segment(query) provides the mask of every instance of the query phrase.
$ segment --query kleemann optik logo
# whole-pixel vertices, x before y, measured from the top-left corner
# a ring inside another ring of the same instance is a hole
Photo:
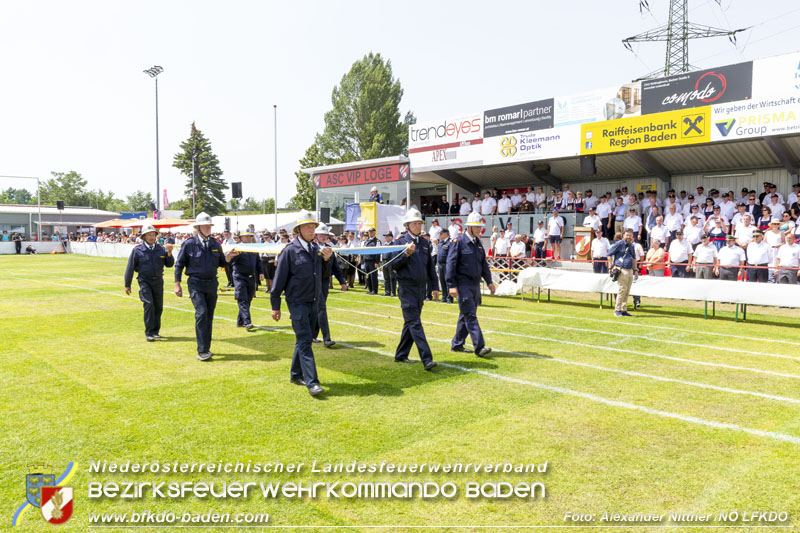
[[[517,140],[515,136],[504,137],[501,141],[501,147],[500,152],[503,157],[510,157],[514,156],[517,152],[517,146],[516,148]]]
[[[52,467],[48,465],[31,465],[30,470],[25,479],[25,502],[20,505],[15,512],[12,519],[12,526],[18,525],[24,515],[30,507],[38,508],[43,519],[52,524],[61,524],[69,520],[73,513],[73,507],[74,493],[73,488],[65,485],[71,478],[75,470],[74,463],[70,462],[63,474],[57,477],[52,473]]]

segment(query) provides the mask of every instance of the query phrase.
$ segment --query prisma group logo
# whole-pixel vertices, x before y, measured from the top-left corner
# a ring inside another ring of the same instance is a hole
[[[30,465],[30,471],[25,478],[25,502],[18,507],[12,519],[12,525],[19,524],[24,514],[31,506],[40,509],[40,514],[44,520],[52,524],[61,524],[69,520],[73,512],[74,488],[65,485],[71,478],[74,472],[74,463],[70,462],[63,474],[57,477],[52,473],[52,467],[48,465]]]

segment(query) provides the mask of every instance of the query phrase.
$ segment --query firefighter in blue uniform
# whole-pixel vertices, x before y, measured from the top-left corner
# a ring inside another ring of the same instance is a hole
[[[132,280],[134,272],[138,274],[137,279],[139,286],[139,297],[143,304],[146,341],[152,342],[163,337],[160,336],[161,319],[163,308],[163,267],[172,267],[175,261],[172,255],[172,244],[167,244],[166,248],[157,243],[157,230],[151,225],[145,225],[142,229],[141,236],[145,242],[134,247],[129,258],[124,278],[125,288],[125,293],[130,296]]]
[[[212,221],[209,215],[202,211],[193,224],[196,234],[182,244],[175,266],[175,295],[182,298],[181,277],[185,268],[188,279],[189,296],[195,309],[195,325],[198,357],[199,361],[210,361],[212,357],[211,347],[213,318],[217,300],[218,282],[217,277],[218,269],[226,266],[225,257],[220,242],[209,236],[212,226]]]
[[[459,314],[456,332],[451,344],[451,351],[470,353],[463,345],[469,333],[476,355],[483,357],[491,353],[491,348],[485,346],[485,342],[477,318],[476,311],[481,302],[480,282],[482,278],[487,284],[491,294],[495,294],[495,286],[492,281],[491,274],[480,239],[483,224],[479,213],[474,212],[469,215],[466,225],[466,233],[458,238],[451,246],[447,257],[446,280],[450,296],[458,298]]]
[[[454,241],[450,240],[449,229],[443,228],[440,234],[438,246],[437,260],[438,266],[438,274],[439,282],[442,293],[442,297],[441,301],[444,303],[453,303],[453,298],[449,295],[446,282],[447,260],[449,250],[452,246]]]
[[[392,258],[394,254],[391,251],[381,255],[384,266],[382,267],[384,279],[384,296],[397,296],[397,285],[396,274],[392,266],[389,262]],[[389,231],[384,234],[385,241],[384,245],[391,245],[394,239],[392,231]]]
[[[433,358],[421,321],[421,312],[426,297],[427,285],[436,286],[437,279],[429,241],[421,237],[423,221],[421,214],[417,209],[411,208],[406,213],[402,224],[408,229],[391,244],[396,245],[405,245],[406,249],[393,261],[392,266],[397,274],[398,290],[404,322],[400,341],[395,352],[395,363],[410,363],[415,362],[408,359],[412,345],[416,344],[425,370],[430,370],[437,365]],[[433,294],[436,300],[439,296],[439,291],[434,289]]]
[[[237,317],[237,327],[243,327],[250,331],[254,329],[251,318],[250,307],[252,300],[255,296],[257,289],[257,280],[264,281],[265,275],[259,254],[249,252],[241,253],[232,248],[226,255],[226,260],[232,270],[232,278],[234,283],[235,295],[239,309]],[[254,242],[254,236],[252,232],[246,231],[239,234],[242,244],[250,244]]]
[[[322,262],[334,260],[332,248],[327,247],[320,249],[314,241],[315,230],[318,225],[309,212],[302,210],[293,229],[299,235],[282,250],[278,257],[276,271],[270,298],[272,310],[272,318],[278,322],[281,317],[281,294],[285,293],[287,305],[291,316],[292,327],[296,336],[296,340],[289,380],[294,384],[306,386],[313,397],[325,391],[319,383],[312,346],[312,336],[314,325],[317,320],[318,306],[321,296]]]
[[[320,342],[317,338],[318,334],[322,331],[324,347],[329,348],[336,344],[331,338],[326,304],[332,277],[340,283],[342,291],[346,291],[348,288],[345,278],[336,257],[332,257],[329,261],[323,261],[322,268],[321,295],[318,306],[318,317],[313,329],[312,341],[316,343]],[[329,226],[325,224],[320,224],[315,231],[315,235],[318,244],[321,248],[328,247],[332,247],[330,238],[334,236]]]
[[[362,266],[366,276],[366,286],[367,294],[374,295],[378,295],[378,280],[377,265],[380,258],[380,254],[363,255]],[[376,236],[376,229],[371,227],[368,230],[368,238],[364,245],[366,247],[375,247],[379,245],[379,242]]]

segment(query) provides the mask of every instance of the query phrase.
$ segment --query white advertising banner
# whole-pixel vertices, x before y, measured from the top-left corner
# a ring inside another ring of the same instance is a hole
[[[479,113],[456,118],[409,125],[409,158],[411,166],[414,172],[427,171],[439,169],[478,166],[482,165],[483,121],[483,115]]]
[[[781,96],[793,96],[800,97],[800,52],[783,55],[753,61],[753,88],[752,92],[754,100],[768,97]]]
[[[559,126],[609,120],[641,115],[641,82],[635,82],[619,86],[615,86],[584,93],[564,96],[554,97],[554,126]]]
[[[579,154],[581,127],[577,125],[573,125],[488,138],[484,140],[484,152],[483,156],[484,164],[493,164],[512,163],[516,161],[544,160],[548,159],[575,156]]]
[[[776,135],[795,134],[800,133],[800,96],[791,95],[769,98],[757,99],[733,102],[712,106],[712,115],[711,142]]]

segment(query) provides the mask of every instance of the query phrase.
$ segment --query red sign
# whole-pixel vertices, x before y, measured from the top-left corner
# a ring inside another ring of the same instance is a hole
[[[358,185],[371,185],[375,184],[401,181],[405,181],[409,179],[409,168],[408,164],[391,164],[387,165],[322,173],[313,175],[314,188],[323,188]]]

